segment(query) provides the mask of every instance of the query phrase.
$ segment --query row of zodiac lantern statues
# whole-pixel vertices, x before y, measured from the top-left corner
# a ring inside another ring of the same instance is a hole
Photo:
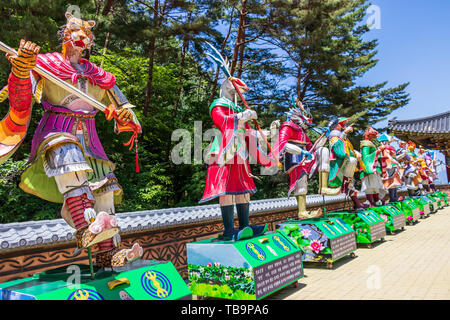
[[[115,214],[115,206],[121,203],[123,191],[114,173],[114,165],[107,156],[98,137],[95,125],[95,116],[99,110],[104,112],[108,120],[114,119],[114,125],[117,132],[133,131],[132,145],[141,128],[130,103],[117,86],[115,76],[82,57],[83,51],[92,47],[94,20],[85,21],[66,12],[67,23],[62,34],[62,52],[39,53],[40,47],[33,42],[22,40],[16,53],[6,53],[12,67],[7,84],[0,93],[0,100],[9,99],[10,110],[0,124],[0,163],[4,162],[15,152],[26,136],[33,104],[39,102],[45,111],[34,133],[28,165],[21,177],[20,188],[47,201],[62,203],[61,215],[68,224],[74,228],[77,247],[74,254],[96,245],[98,249],[95,255],[96,264],[101,267],[115,267],[124,265],[141,257],[144,251],[137,242],[130,248],[121,248],[119,228]],[[416,155],[414,143],[400,141],[398,151],[391,145],[392,137],[369,128],[364,132],[359,151],[355,150],[347,137],[353,130],[348,118],[332,118],[313,145],[307,134],[307,128],[312,126],[312,115],[299,99],[292,100],[286,122],[274,121],[268,130],[261,130],[257,124],[257,113],[248,107],[242,94],[249,89],[242,80],[232,77],[225,61],[218,51],[211,46],[211,57],[227,75],[220,88],[220,96],[208,107],[214,126],[222,132],[210,145],[209,162],[204,193],[201,203],[218,198],[224,227],[222,239],[236,240],[264,234],[268,226],[249,225],[249,198],[256,190],[249,164],[250,155],[265,167],[283,167],[290,180],[288,194],[297,197],[299,219],[316,217],[319,212],[308,212],[306,206],[307,182],[317,170],[319,178],[319,193],[330,195],[344,194],[350,197],[356,210],[367,207],[367,203],[360,203],[354,184],[355,172],[359,172],[362,185],[361,189],[371,206],[379,205],[387,192],[391,201],[398,201],[397,188],[404,183],[410,190],[434,188],[433,182],[436,177],[435,163],[431,154],[420,147]],[[265,152],[262,147],[269,137],[276,140],[274,147]],[[238,214],[239,227],[234,229],[234,205]],[[238,96],[245,107],[238,105]],[[250,126],[253,121],[258,129]],[[102,109],[102,103],[108,106]]]

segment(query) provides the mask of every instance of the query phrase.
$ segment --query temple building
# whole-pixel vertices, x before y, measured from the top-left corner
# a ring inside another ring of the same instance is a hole
[[[447,177],[450,177],[450,111],[431,116],[409,120],[397,120],[396,118],[389,120],[388,128],[389,132],[396,136],[396,137],[405,141],[412,140],[417,146],[421,145],[426,149],[438,150],[444,154],[446,163]]]

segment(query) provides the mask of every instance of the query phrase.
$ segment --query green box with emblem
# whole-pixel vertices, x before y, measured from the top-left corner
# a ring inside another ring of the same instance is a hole
[[[428,194],[427,197],[435,202],[436,209],[440,209],[444,207],[444,203],[441,198],[442,197],[438,197],[436,194],[432,193],[433,194]]]
[[[171,262],[148,260],[137,260],[127,265],[113,270],[100,269],[95,267],[93,280],[89,266],[80,264],[61,267],[36,274],[31,277],[0,284],[0,300],[166,300],[191,299],[192,295],[188,287]]]
[[[429,201],[426,200],[421,197],[423,196],[416,196],[414,197],[410,197],[410,198],[419,208],[420,218],[428,217],[432,210],[431,209]]]
[[[444,193],[445,192],[437,191],[439,192],[435,192],[432,194],[440,198],[442,201],[444,205],[444,206],[448,206],[448,194]]]
[[[392,235],[396,231],[401,229],[403,230],[406,224],[405,216],[404,212],[399,209],[398,207],[391,203],[387,205],[371,207],[370,209],[378,214],[383,220],[385,224],[386,231],[390,232]]]
[[[328,217],[326,218],[317,218],[301,220],[289,220],[278,225],[279,229],[293,240],[302,251],[302,260],[305,262],[326,263],[331,270],[333,263],[346,256],[355,257],[354,252],[357,248],[355,237],[355,231],[345,221],[338,217]]]
[[[434,198],[428,197],[425,195],[418,196],[428,203],[430,209],[430,213],[436,213],[437,211],[437,203]]]
[[[437,208],[440,209],[447,205],[447,197],[448,197],[445,193],[441,192],[433,192],[435,193],[428,194],[427,197],[435,200],[437,205]]]
[[[420,209],[416,203],[411,199],[405,199],[405,200],[397,202],[395,204],[400,210],[404,212],[406,223],[411,225],[418,221],[420,217]]]
[[[303,276],[303,267],[301,257],[301,252],[292,240],[282,232],[271,232],[260,236],[236,241],[225,241],[213,238],[186,244],[187,254],[189,287],[193,294],[199,296],[238,300],[259,300],[291,284],[296,285],[298,280]]]
[[[438,204],[435,198],[429,194],[422,196],[429,200],[430,205],[433,209],[433,213],[436,213],[439,208],[438,209]]]
[[[355,231],[356,241],[359,244],[366,244],[370,247],[375,242],[380,240],[384,240],[386,234],[386,230],[384,221],[379,214],[372,210],[368,209],[354,212],[332,212],[327,214],[328,217],[335,217],[340,218],[348,224]]]

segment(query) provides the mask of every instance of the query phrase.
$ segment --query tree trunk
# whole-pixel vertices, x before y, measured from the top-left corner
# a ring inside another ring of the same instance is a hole
[[[242,27],[240,43],[239,53],[237,73],[237,78],[241,78],[243,71],[243,65],[244,55],[245,45],[246,27],[245,22],[246,14],[248,13],[245,12],[243,19],[243,23]]]
[[[180,97],[182,92],[183,86],[183,81],[185,62],[185,57],[188,50],[189,44],[189,39],[186,34],[183,39],[182,51],[180,61],[180,68],[176,98],[174,104],[174,108],[172,112],[172,121],[170,121],[170,133],[174,130],[176,115],[177,116],[178,107],[180,102]],[[169,138],[167,145],[166,152],[166,162],[170,164],[170,153],[172,142]],[[188,17],[187,24],[189,25],[191,21],[192,12],[190,10]]]
[[[241,46],[241,41],[244,46],[242,38],[245,27],[245,18],[247,14],[246,9],[247,0],[242,0],[241,4],[240,17],[239,23],[238,32],[236,39],[230,70],[230,73],[233,77],[235,71],[238,58],[238,56],[239,50]]]
[[[233,16],[235,7],[233,6],[232,11],[231,9],[230,17],[229,28],[226,36],[222,44],[221,51],[222,52],[220,52],[223,57],[224,53],[224,50],[227,42],[230,36],[232,27],[233,20]],[[209,104],[211,104],[214,98],[218,83],[220,69],[217,65],[215,77],[211,91],[209,102]]]
[[[174,119],[177,113],[178,107],[183,86],[182,85],[184,73],[185,59],[186,53],[188,49],[189,45],[189,39],[187,35],[185,35],[183,39],[183,43],[182,48],[180,63],[180,70],[178,82],[177,95],[177,99],[175,100],[173,114],[173,119]],[[191,22],[191,20],[192,12],[190,11],[188,15],[187,25],[188,23],[188,26]]]
[[[102,54],[102,58],[101,62],[100,67],[103,68],[105,56],[107,51],[107,48],[109,40],[110,32],[108,32],[106,36],[105,42]]]
[[[299,65],[298,68],[297,73],[296,90],[297,96],[300,101],[302,101],[301,96],[301,65]]]
[[[103,16],[107,16],[111,10],[116,1],[117,0],[107,0],[103,9],[102,14]]]
[[[156,37],[152,36],[149,43],[148,47],[149,55],[149,60],[148,79],[147,83],[145,100],[143,113],[145,117],[148,113],[150,108],[150,100],[152,93],[152,87],[153,71],[154,59],[155,49]],[[159,0],[155,0],[153,22],[153,24],[156,30],[156,28],[158,24],[158,16],[159,4]]]

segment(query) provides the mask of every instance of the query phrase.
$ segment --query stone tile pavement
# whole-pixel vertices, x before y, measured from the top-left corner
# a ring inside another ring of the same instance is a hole
[[[357,258],[346,257],[335,263],[332,270],[328,270],[325,265],[309,264],[304,265],[305,277],[299,280],[298,288],[289,287],[281,290],[267,298],[271,300],[323,300],[347,299],[351,300],[378,299],[421,300],[450,299],[450,207],[446,207],[424,219],[420,219],[416,225],[411,226],[407,225],[404,230],[394,235],[387,235],[384,242],[376,243],[372,249],[361,246],[356,252]]]

